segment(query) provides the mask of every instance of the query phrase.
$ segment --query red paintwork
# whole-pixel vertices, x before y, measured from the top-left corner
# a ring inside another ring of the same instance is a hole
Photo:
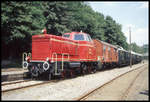
[[[103,64],[105,62],[106,63],[110,63],[115,62],[115,64],[118,60],[117,47],[114,46],[105,42],[98,40],[93,40],[96,47],[96,53],[97,57],[100,56],[100,60]],[[104,52],[104,48],[105,46],[105,50]]]
[[[70,38],[60,37],[62,36],[56,36],[51,34],[47,34],[37,35],[32,36],[32,60],[45,61],[48,56],[51,62],[52,58],[52,54],[54,53],[57,53],[57,57],[58,57],[57,61],[62,61],[62,54],[65,53],[69,54],[69,61],[96,61],[96,53],[95,46],[92,40],[91,42],[88,41],[79,41],[73,40],[75,34],[81,33],[82,32],[73,32],[71,33],[67,33],[65,34],[70,34]],[[68,60],[68,56],[64,56],[64,59]],[[82,33],[85,37],[86,33]],[[53,60],[56,61],[56,60],[57,59]],[[55,55],[54,57],[56,57]]]
[[[47,34],[37,35],[32,36],[32,60],[45,61],[46,61],[47,56],[50,60],[51,62],[52,58],[52,54],[54,53],[57,53],[57,59],[54,59],[54,61],[62,61],[62,53],[69,54],[69,61],[86,61],[84,62],[93,61],[98,61],[99,59],[98,57],[100,57],[100,61],[103,63],[106,62],[106,63],[117,62],[118,60],[117,48],[114,46],[105,42],[99,40],[85,41],[80,41],[74,40],[74,35],[77,34],[82,34],[80,33],[82,32],[73,32],[71,33],[64,33],[70,35],[69,38],[68,38],[61,36],[56,36],[51,34]],[[65,57],[64,55],[64,60],[67,60],[68,58],[67,54]],[[87,34],[86,33],[82,33],[84,36],[85,38]],[[105,47],[105,52],[104,49],[104,45]],[[56,58],[56,56],[53,57]]]

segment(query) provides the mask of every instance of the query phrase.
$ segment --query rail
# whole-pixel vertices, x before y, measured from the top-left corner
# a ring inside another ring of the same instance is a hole
[[[24,80],[15,82],[5,83],[2,84],[2,91],[1,92],[3,93],[17,90],[22,89],[29,88],[37,86],[51,83],[55,83],[60,82],[65,80],[59,80],[55,79],[57,80],[46,81],[42,82],[44,81],[39,82],[38,80],[36,83],[32,84],[31,85],[30,82],[34,81],[32,80]],[[3,89],[3,87],[9,87],[6,85],[13,85],[14,84],[15,85],[16,83],[18,87],[17,87],[11,88],[13,87],[9,88]],[[29,83],[28,85],[18,85],[18,84],[22,84],[22,83],[26,84],[24,83]]]
[[[126,74],[135,70],[137,70],[146,65],[146,64],[143,65],[136,68],[126,72],[118,76],[107,82],[102,85],[95,88],[80,96],[76,98],[73,98],[73,100],[79,100],[77,101],[85,100],[87,96],[88,96],[97,90],[105,86],[113,81]],[[121,96],[121,99],[123,99],[128,92],[129,88],[128,88],[126,92],[125,92],[123,96]],[[139,72],[140,73],[144,71],[146,69],[143,69],[143,70]],[[139,74],[135,77],[137,78],[138,75],[141,75]],[[133,83],[132,82],[132,84],[133,84]]]

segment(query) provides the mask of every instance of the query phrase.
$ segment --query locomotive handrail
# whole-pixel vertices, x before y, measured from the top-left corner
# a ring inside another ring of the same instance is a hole
[[[101,60],[99,55],[97,58],[98,62],[99,61]]]
[[[54,55],[56,55],[55,62],[55,75],[58,75],[57,70],[57,53],[55,51],[52,55],[52,61],[54,61],[53,58],[54,60]]]
[[[22,55],[22,61],[25,61],[25,59],[27,57],[27,53],[25,51]],[[24,56],[25,54],[26,56],[25,58]]]
[[[63,72],[64,60],[64,55],[67,55],[68,57],[67,61],[69,61],[70,57],[69,59],[69,54],[67,53],[63,53],[62,56],[62,70]]]
[[[31,60],[32,58],[32,57],[31,53],[28,53],[28,55],[30,58]]]
[[[22,68],[25,69],[26,69],[24,66],[24,62],[27,56],[27,53],[25,51],[22,55]]]

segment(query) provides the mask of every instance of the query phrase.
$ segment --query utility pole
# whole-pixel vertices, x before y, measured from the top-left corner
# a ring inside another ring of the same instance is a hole
[[[132,68],[132,60],[131,47],[131,27],[129,27],[129,34],[130,46],[130,68]]]

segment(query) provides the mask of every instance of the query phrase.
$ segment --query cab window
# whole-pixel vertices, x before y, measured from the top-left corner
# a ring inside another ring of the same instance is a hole
[[[92,41],[91,37],[87,34],[86,36],[85,34],[86,40],[87,41]]]
[[[63,37],[68,38],[70,37],[70,34],[64,34]]]
[[[87,35],[89,39],[89,41],[92,41],[91,37],[89,36],[91,35]]]
[[[74,40],[84,40],[84,35],[82,34],[75,34],[74,36]]]
[[[106,46],[104,44],[103,49],[104,53],[106,50]]]
[[[85,35],[86,39],[86,41],[90,41],[89,37],[87,36],[89,35]]]

